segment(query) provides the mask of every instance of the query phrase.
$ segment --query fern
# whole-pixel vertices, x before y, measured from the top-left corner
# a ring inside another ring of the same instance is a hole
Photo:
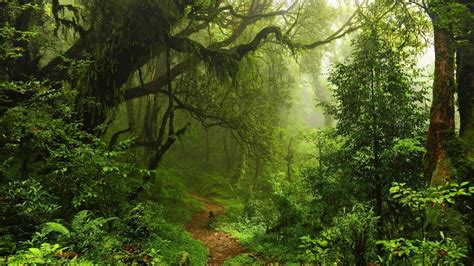
[[[73,230],[81,230],[82,227],[89,221],[92,214],[91,212],[87,210],[83,210],[83,211],[78,212],[74,217],[71,223],[71,226]]]
[[[48,222],[44,224],[42,230],[42,235],[46,236],[47,235],[52,232],[56,232],[66,236],[69,237],[71,236],[70,232],[66,227],[59,223],[53,222]]]

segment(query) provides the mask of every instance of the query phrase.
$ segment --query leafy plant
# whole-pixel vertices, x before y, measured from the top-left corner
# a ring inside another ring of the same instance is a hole
[[[423,239],[425,236],[425,231],[426,213],[435,208],[447,209],[447,205],[454,204],[457,198],[468,196],[472,196],[474,192],[474,187],[468,182],[463,182],[460,184],[453,182],[451,182],[445,186],[441,186],[435,187],[431,186],[420,190],[415,190],[407,185],[406,183],[400,183],[394,182],[389,191],[392,199],[398,202],[403,206],[407,207],[418,214],[417,220],[419,220]]]
[[[394,182],[389,191],[393,199],[401,203],[402,205],[414,210],[423,210],[429,207],[433,207],[436,205],[454,204],[456,198],[463,196],[471,196],[474,192],[474,186],[469,186],[470,182],[463,182],[460,184],[453,182],[451,182],[445,186],[441,186],[435,187],[431,186],[423,190],[415,190],[407,186],[407,184]]]
[[[76,252],[84,254],[90,254],[91,257],[109,254],[116,249],[120,247],[121,242],[108,232],[108,222],[118,219],[115,217],[108,218],[100,217],[95,217],[91,211],[84,210],[75,215],[71,223],[71,234],[68,242]]]
[[[397,183],[395,181],[390,189],[390,193],[393,199],[402,205],[418,213],[418,218],[422,234],[422,238],[413,240],[402,238],[378,241],[388,253],[381,261],[388,264],[398,260],[402,260],[419,264],[428,265],[450,264],[460,263],[465,256],[466,248],[449,237],[445,237],[444,233],[440,230],[441,241],[435,241],[427,239],[425,229],[426,213],[435,208],[447,209],[452,207],[447,206],[456,203],[456,199],[461,197],[470,196],[474,193],[474,187],[468,182],[464,182],[460,184],[452,182],[444,186],[435,187],[431,186],[421,190],[416,190],[406,185],[406,183]]]
[[[344,264],[347,263],[357,265],[365,265],[375,254],[375,246],[374,244],[376,223],[378,219],[374,214],[372,209],[362,204],[355,204],[350,212],[344,212],[334,218],[332,226],[324,229],[320,234],[318,238],[314,239],[308,236],[302,237],[300,247],[303,251],[300,257],[309,262],[326,263],[340,262]]]
[[[12,211],[17,215],[35,225],[51,219],[57,212],[60,208],[55,197],[48,192],[39,181],[31,178],[23,181],[14,181],[9,183],[3,190],[3,194],[9,204],[13,209]]]
[[[413,263],[417,265],[454,265],[460,263],[465,256],[465,248],[459,246],[450,238],[445,238],[443,233],[441,232],[442,241],[430,241],[425,239],[421,240],[420,239],[412,240],[401,238],[385,241],[377,241],[377,243],[382,245],[387,254],[384,258],[379,257],[379,260],[385,265],[391,265],[394,263],[403,261],[407,263]]]
[[[8,257],[8,263],[16,265],[19,264],[34,264],[39,263],[37,264],[57,263],[58,259],[56,255],[65,250],[58,244],[42,243],[39,248],[33,247],[26,250],[18,252],[15,256]]]

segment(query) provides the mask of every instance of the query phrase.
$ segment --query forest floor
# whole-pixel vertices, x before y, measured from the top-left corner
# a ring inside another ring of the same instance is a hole
[[[226,233],[209,227],[209,214],[212,210],[216,218],[224,213],[224,205],[212,201],[204,197],[194,195],[195,198],[202,202],[205,206],[205,211],[199,213],[193,216],[191,220],[186,227],[188,231],[192,234],[194,238],[204,243],[204,245],[208,247],[209,253],[208,265],[222,265],[224,261],[237,255],[245,253],[246,249],[240,244],[238,240]]]

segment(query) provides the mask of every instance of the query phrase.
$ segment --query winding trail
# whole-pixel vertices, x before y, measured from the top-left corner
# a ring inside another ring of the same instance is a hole
[[[221,204],[211,201],[204,197],[194,195],[192,196],[202,202],[205,206],[205,211],[197,214],[192,217],[191,221],[187,224],[186,229],[192,234],[194,238],[204,243],[209,248],[209,256],[207,265],[222,265],[225,260],[236,256],[240,254],[245,253],[246,249],[240,244],[238,240],[232,237],[227,233],[213,229],[208,227],[209,216],[209,212],[213,212],[216,217],[224,213],[224,208]]]

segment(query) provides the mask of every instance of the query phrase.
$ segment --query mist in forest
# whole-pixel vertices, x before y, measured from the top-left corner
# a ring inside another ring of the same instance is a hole
[[[474,38],[474,4],[469,0],[79,0],[0,0],[0,265],[52,264],[238,265],[472,265],[474,260]]]

